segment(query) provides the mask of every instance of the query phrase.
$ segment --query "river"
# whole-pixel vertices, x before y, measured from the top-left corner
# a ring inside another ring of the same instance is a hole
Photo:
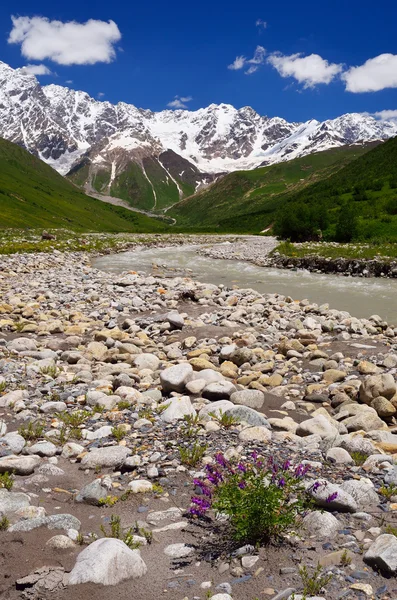
[[[104,271],[119,273],[129,270],[144,271],[149,274],[174,277],[179,275],[188,276],[205,283],[220,284],[231,287],[252,288],[262,293],[279,293],[300,300],[304,299],[321,304],[327,303],[332,308],[347,311],[355,317],[364,318],[377,314],[392,325],[397,326],[397,280],[374,278],[357,278],[332,275],[310,273],[304,270],[294,271],[272,268],[260,267],[248,262],[233,260],[218,260],[202,256],[196,252],[197,246],[179,246],[177,247],[141,249],[135,251],[108,255],[97,258],[93,261],[93,266]]]

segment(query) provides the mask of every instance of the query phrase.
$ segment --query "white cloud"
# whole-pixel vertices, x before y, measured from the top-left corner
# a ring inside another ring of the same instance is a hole
[[[228,65],[228,69],[233,70],[239,70],[248,67],[244,74],[251,74],[258,70],[259,66],[265,62],[266,49],[258,45],[255,50],[254,56],[250,60],[243,56],[237,56],[234,61],[234,62]]]
[[[46,66],[43,64],[39,64],[35,65],[33,64],[29,64],[25,66],[24,65],[23,69],[26,73],[34,75],[51,75],[52,73],[50,69]]]
[[[260,28],[266,29],[267,27],[267,22],[261,19],[257,19],[256,24],[257,27],[262,27]]]
[[[176,95],[173,100],[168,103],[167,106],[174,109],[186,109],[188,108],[187,103],[194,99],[190,96],[184,96],[182,97],[178,95]]]
[[[21,44],[21,54],[31,60],[42,60],[49,59],[59,64],[65,65],[80,64],[94,64],[98,62],[110,63],[116,56],[114,44],[121,39],[121,34],[115,22],[111,21],[107,22],[90,19],[86,23],[53,21],[43,17],[19,17],[11,16],[13,26],[7,42],[13,44]]]
[[[105,93],[103,92],[98,92],[97,96],[99,97],[97,98],[101,98],[105,96]]]
[[[228,69],[233,70],[239,70],[243,68],[245,64],[246,60],[246,57],[242,56],[237,56],[234,61],[234,62],[229,65],[228,64]]]
[[[390,120],[397,121],[397,110],[393,109],[389,110],[384,110],[373,113],[373,117],[374,116],[380,120],[384,121],[385,120]]]
[[[293,77],[300,83],[304,84],[304,88],[311,88],[318,84],[329,84],[336,76],[342,72],[343,66],[339,64],[331,63],[316,54],[312,54],[308,56],[304,56],[300,53],[289,55],[284,55],[279,52],[275,52],[268,57],[267,62],[275,68],[283,78],[289,77]]]
[[[73,84],[73,80],[66,80],[65,83],[68,84]]]
[[[342,75],[346,83],[346,91],[355,93],[380,91],[386,88],[397,88],[397,55],[389,54],[382,54],[378,56],[367,60],[363,65],[356,67],[351,67]]]

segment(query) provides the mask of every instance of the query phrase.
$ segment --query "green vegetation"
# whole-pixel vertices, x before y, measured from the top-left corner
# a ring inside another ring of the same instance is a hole
[[[106,530],[103,524],[100,528],[105,538],[106,537],[114,538],[122,540],[130,549],[136,549],[140,547],[139,542],[134,542],[134,530],[131,526],[126,532],[122,532],[121,528],[120,517],[115,515],[111,515],[110,522],[110,530]]]
[[[14,479],[13,477],[10,473],[6,472],[2,474],[0,474],[0,489],[3,488],[7,489],[9,491],[13,488]]]
[[[42,161],[17,145],[0,138],[0,228],[65,228],[77,231],[119,231],[160,232],[166,230],[166,225],[162,222],[117,206],[110,205],[89,197],[80,191],[71,183]]]
[[[200,463],[205,454],[207,450],[207,445],[200,442],[196,440],[192,445],[186,448],[181,446],[178,448],[182,464],[186,465],[190,467],[194,467]]]
[[[258,233],[273,223],[277,211],[289,196],[321,179],[328,177],[367,151],[369,147],[345,147],[317,153],[290,161],[248,171],[242,171],[231,173],[197,194],[180,202],[166,214],[176,218],[178,227],[192,228],[203,231]]]
[[[323,239],[342,242],[376,240],[380,243],[397,242],[397,138],[393,138],[382,144],[378,145],[369,152],[359,157],[335,173],[324,179],[292,194],[287,198],[276,217],[274,232],[281,237],[296,241],[300,241],[318,239],[320,228]]]
[[[299,569],[299,573],[301,577],[303,586],[303,593],[304,597],[309,596],[317,596],[326,585],[330,582],[333,577],[332,573],[327,574],[323,574],[322,568],[320,564],[318,564],[314,571],[311,577],[308,570],[305,565]]]
[[[34,423],[30,421],[28,425],[21,425],[18,429],[18,434],[22,436],[26,441],[34,441],[39,439],[43,437],[44,430],[45,428],[45,424],[41,422]]]

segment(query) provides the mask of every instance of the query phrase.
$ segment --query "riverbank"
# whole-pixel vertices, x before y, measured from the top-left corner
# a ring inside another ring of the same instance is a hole
[[[88,252],[58,252],[0,256],[0,473],[14,473],[12,490],[0,489],[0,508],[3,578],[0,582],[0,595],[8,600],[76,600],[93,595],[99,600],[110,600],[132,596],[137,600],[211,598],[241,600],[248,598],[288,598],[305,590],[298,568],[305,565],[311,574],[318,561],[330,577],[320,597],[330,600],[352,597],[365,586],[367,597],[394,598],[397,585],[387,574],[394,571],[397,558],[395,486],[397,479],[397,331],[377,316],[360,320],[344,312],[292,297],[202,283],[186,276],[170,278],[140,272],[108,273],[92,268]],[[213,464],[218,451],[237,464],[248,464],[252,451],[282,464],[305,464],[305,482],[313,491],[313,506],[277,544],[253,546],[230,544],[230,533],[211,512],[205,521],[188,518],[191,496],[198,496],[197,479],[205,479],[205,464]],[[116,517],[120,519],[120,538],[130,529],[140,547],[122,570],[112,566],[127,550],[108,538]],[[107,553],[98,548],[95,537],[107,539]],[[83,565],[89,550],[89,567]],[[101,585],[112,580],[115,586]]]

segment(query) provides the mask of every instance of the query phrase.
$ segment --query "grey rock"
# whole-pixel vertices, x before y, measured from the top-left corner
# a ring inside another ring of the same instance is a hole
[[[322,438],[330,437],[334,436],[336,438],[338,435],[338,429],[332,425],[332,423],[323,415],[319,414],[311,419],[304,421],[298,425],[296,432],[297,435],[303,437],[311,435],[318,435]]]
[[[0,473],[10,472],[19,475],[29,475],[33,473],[36,467],[40,465],[41,461],[40,457],[36,455],[26,456],[19,456],[11,455],[0,458]]]
[[[234,406],[231,408],[227,409],[225,414],[232,416],[239,420],[244,422],[252,426],[264,426],[271,430],[271,427],[264,415],[251,408],[243,406]]]
[[[389,400],[396,394],[397,388],[393,376],[389,373],[385,373],[366,377],[362,383],[359,392],[360,400],[366,404],[370,404],[372,400],[380,396],[381,396]]]
[[[141,370],[145,369],[149,369],[153,371],[157,370],[160,364],[160,360],[156,355],[149,353],[143,353],[139,355],[134,359],[134,364],[137,368]]]
[[[39,441],[27,448],[27,453],[30,455],[37,455],[43,457],[51,457],[56,455],[57,447],[53,443],[43,440],[45,441]]]
[[[185,387],[185,383],[187,382],[189,376],[193,371],[192,366],[188,363],[181,363],[166,369],[160,373],[160,379],[161,383],[164,393],[168,393],[172,391],[175,391],[180,393],[184,391]]]
[[[183,558],[188,556],[194,552],[194,548],[183,543],[175,543],[170,545],[169,545],[164,549],[164,553],[168,556],[175,558]]]
[[[100,500],[104,498],[108,495],[108,491],[106,487],[103,486],[100,479],[97,479],[90,483],[89,483],[83,487],[75,498],[76,502],[89,504],[97,506],[100,504]]]
[[[133,578],[137,578],[143,576],[147,571],[146,565],[141,557],[139,550],[131,550],[125,543],[118,539],[108,538],[102,538],[92,543],[79,554],[76,560],[76,563],[68,578],[68,584],[73,585],[90,582],[105,585],[115,585],[126,579]]]
[[[19,337],[12,340],[7,343],[7,349],[17,352],[29,351],[33,351],[37,350],[37,345],[34,339],[23,337]]]
[[[321,538],[326,538],[331,539],[335,537],[342,524],[332,515],[333,514],[317,511],[313,511],[306,515],[303,520],[303,525],[310,535],[315,535]]]
[[[354,464],[354,461],[348,452],[344,449],[335,447],[336,448],[331,448],[326,452],[326,457],[330,462],[338,464]]]
[[[30,498],[27,494],[9,491],[5,489],[0,488],[0,515],[3,514],[9,516],[21,509],[23,509],[30,506]]]
[[[358,508],[356,501],[353,497],[339,486],[331,483],[326,480],[318,480],[312,483],[311,483],[307,490],[309,494],[314,500],[316,505],[331,510],[335,510],[349,512],[356,512]],[[331,498],[334,494],[336,495],[331,501]]]
[[[230,396],[230,401],[237,405],[241,405],[258,410],[263,407],[265,397],[262,391],[258,390],[251,390],[248,389],[235,392]]]
[[[190,415],[195,416],[196,412],[191,403],[189,396],[184,396],[180,397],[175,397],[167,400],[158,406],[167,408],[161,413],[161,420],[168,423],[171,423],[177,420],[183,419],[185,415]]]
[[[397,539],[394,535],[388,534],[381,534],[369,548],[364,557],[365,562],[376,568],[378,568],[383,571],[389,572],[393,574],[397,572]]]
[[[81,462],[81,468],[90,468],[94,469],[96,466],[112,468],[120,467],[126,458],[131,454],[131,450],[123,446],[112,446],[92,450],[84,456]]]
[[[19,454],[22,450],[26,444],[25,440],[22,436],[15,432],[11,432],[6,434],[0,438],[0,444],[4,442],[9,447],[13,454]]]
[[[379,498],[372,482],[367,479],[362,479],[358,480],[352,479],[343,482],[340,487],[354,498],[357,503],[359,509],[363,509],[368,510],[369,506],[379,504]]]
[[[66,403],[59,401],[52,401],[44,403],[40,408],[40,411],[44,413],[45,414],[51,414],[60,412],[64,411],[68,408],[67,407]]]
[[[74,529],[79,530],[81,526],[80,521],[72,515],[68,514],[55,515],[38,517],[17,522],[9,528],[9,532],[28,532],[43,526],[49,529],[60,529],[65,530]]]
[[[231,382],[225,381],[219,381],[217,382],[209,383],[202,392],[203,397],[212,401],[216,401],[224,399],[229,399],[232,394],[236,392],[236,388]]]

